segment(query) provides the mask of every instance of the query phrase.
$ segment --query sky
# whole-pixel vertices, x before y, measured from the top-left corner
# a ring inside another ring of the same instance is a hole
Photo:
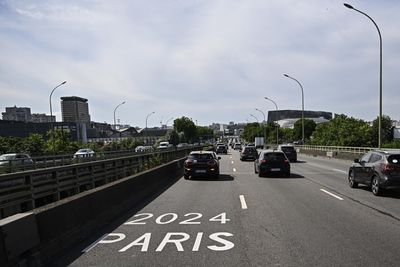
[[[283,76],[285,73],[297,79],[303,85],[305,110],[326,111],[371,121],[379,115],[379,37],[375,26],[367,17],[343,6],[343,1],[328,0],[61,0],[0,0],[0,111],[11,106],[30,107],[32,113],[49,113],[49,96],[52,89],[63,81],[68,83],[57,88],[52,97],[53,114],[61,121],[60,96],[79,96],[88,99],[90,115],[93,121],[112,123],[115,106],[125,101],[116,111],[116,118],[123,124],[144,127],[148,113],[148,127],[154,127],[184,116],[203,126],[218,123],[255,121],[253,114],[261,121],[264,117],[256,108],[264,112],[275,109],[274,104],[263,97],[274,99],[280,109],[301,109],[301,89],[296,82]],[[352,0],[349,4],[371,16],[379,26],[383,40],[383,113],[396,120],[400,120],[400,15],[400,0]]]

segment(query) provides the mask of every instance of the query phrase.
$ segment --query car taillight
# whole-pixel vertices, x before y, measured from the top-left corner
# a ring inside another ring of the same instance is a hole
[[[214,161],[208,161],[207,164],[209,166],[215,166],[217,163]]]
[[[189,166],[193,165],[193,161],[192,160],[188,160],[186,161],[185,162],[185,166]]]
[[[381,171],[384,173],[389,173],[387,172],[393,171],[395,170],[395,166],[390,165],[385,163],[382,163],[381,166]]]
[[[289,164],[289,160],[285,159],[284,162],[285,164]]]
[[[264,159],[260,161],[261,164],[266,163],[267,163],[267,160]]]

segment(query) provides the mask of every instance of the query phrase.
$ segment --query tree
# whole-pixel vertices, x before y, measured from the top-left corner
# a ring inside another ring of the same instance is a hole
[[[168,139],[171,145],[172,143],[175,147],[178,143],[179,145],[179,139],[180,141],[179,135],[174,129],[169,135]]]
[[[200,141],[209,140],[213,138],[214,136],[214,132],[211,128],[207,127],[200,126],[196,126],[197,140]]]
[[[186,142],[194,142],[196,138],[197,134],[197,130],[196,126],[193,121],[189,118],[182,116],[184,117],[179,118],[174,120],[174,130],[178,132],[179,133],[183,132],[184,138]]]
[[[54,129],[56,130],[51,130],[47,132],[48,139],[46,142],[45,150],[49,153],[62,154],[68,153],[71,152],[70,149],[70,134],[68,131],[61,129]]]
[[[30,154],[31,156],[33,155],[34,156],[43,155],[45,148],[46,143],[44,140],[43,136],[39,134],[30,134],[24,141],[24,146],[25,152]]]
[[[314,145],[337,146],[347,146],[366,147],[371,146],[371,127],[365,121],[357,119],[350,117],[349,119],[346,115],[340,114],[342,115],[336,115],[335,118],[328,122],[317,125],[315,130],[311,137],[311,143]]]
[[[309,139],[313,132],[314,132],[316,127],[316,123],[312,120],[308,119],[304,119],[304,136],[305,140]],[[301,140],[302,138],[302,120],[300,119],[296,121],[294,125],[294,139],[297,140]]]
[[[381,137],[381,144],[389,143],[393,141],[393,127],[391,118],[388,116],[384,115],[382,116],[381,125],[382,130],[381,132],[382,136]],[[379,128],[379,117],[377,117],[373,122],[372,126],[371,137],[371,143],[373,147],[377,147],[378,145],[378,140],[379,136],[378,132]]]

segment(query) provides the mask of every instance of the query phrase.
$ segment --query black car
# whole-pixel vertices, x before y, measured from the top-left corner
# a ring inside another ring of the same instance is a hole
[[[258,154],[257,149],[253,146],[244,146],[240,152],[240,160],[249,160],[247,159],[256,160],[258,156]]]
[[[187,158],[184,163],[184,179],[188,179],[195,176],[208,176],[218,179],[220,171],[219,168],[219,161],[220,157],[217,157],[216,153],[211,151],[192,151]]]
[[[297,160],[297,153],[293,145],[279,145],[278,148],[278,150],[283,151],[287,157],[291,162],[296,162]]]
[[[223,154],[227,154],[227,147],[224,145],[218,145],[216,149],[216,153],[218,154],[223,153]]]
[[[351,188],[356,188],[359,183],[371,186],[372,193],[375,195],[381,195],[385,189],[400,187],[400,151],[370,151],[361,157],[361,159],[355,159],[353,164],[350,167],[348,175],[348,183]]]
[[[258,173],[259,177],[270,174],[282,174],[283,176],[290,177],[290,163],[288,159],[285,154],[281,151],[273,150],[263,150],[255,161],[254,164],[255,173]]]

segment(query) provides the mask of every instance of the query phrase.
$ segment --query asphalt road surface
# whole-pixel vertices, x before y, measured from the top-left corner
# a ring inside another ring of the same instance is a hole
[[[217,180],[202,178],[187,180],[181,179],[159,195],[141,206],[129,212],[104,231],[83,242],[60,258],[54,265],[89,266],[400,266],[400,191],[392,191],[381,197],[374,197],[367,186],[352,190],[347,184],[347,173],[350,162],[330,159],[299,156],[299,162],[291,164],[291,178],[272,177],[260,178],[254,173],[254,167],[251,161],[243,162],[239,160],[239,152],[230,149],[227,155],[221,155],[221,177]]]

